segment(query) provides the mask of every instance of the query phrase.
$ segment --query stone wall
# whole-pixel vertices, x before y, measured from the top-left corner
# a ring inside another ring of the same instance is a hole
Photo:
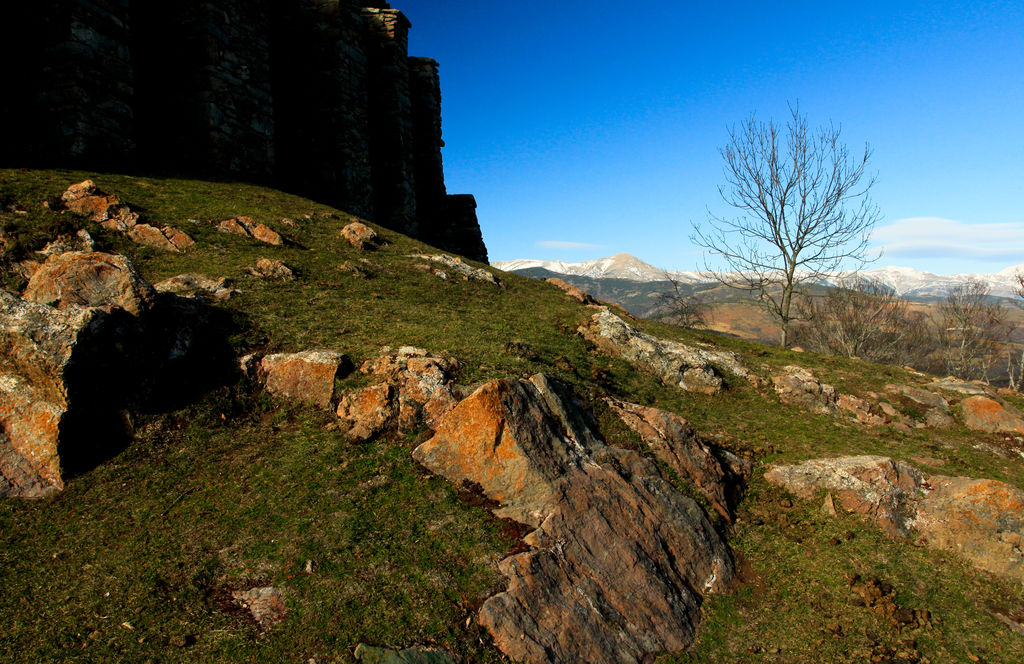
[[[473,207],[456,206],[457,216],[450,214],[441,159],[441,94],[436,61],[408,56],[409,20],[386,2],[337,0],[181,0],[171,4],[136,0],[50,0],[38,3],[19,3],[0,30],[0,62],[9,93],[0,98],[0,166],[73,166],[234,177],[277,184],[455,252],[458,247],[479,247],[464,255],[485,258]],[[470,227],[472,238],[462,238],[464,227]]]
[[[133,158],[135,151],[135,130],[133,106],[133,73],[130,50],[129,0],[50,0],[36,3],[17,3],[2,23],[0,54],[5,77],[0,111],[4,129],[3,149],[22,162],[44,156],[59,156],[62,163],[69,165],[92,164],[107,166]]]

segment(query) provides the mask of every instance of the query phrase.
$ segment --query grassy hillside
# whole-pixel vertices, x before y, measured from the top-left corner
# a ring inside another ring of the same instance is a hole
[[[700,638],[691,651],[665,662],[950,661],[1021,662],[1024,658],[1024,636],[1009,629],[995,613],[1024,608],[1024,589],[970,568],[956,557],[891,541],[861,518],[829,515],[770,486],[762,479],[764,463],[840,454],[884,454],[916,463],[931,472],[994,478],[1024,487],[1024,462],[978,449],[990,437],[963,429],[902,433],[886,428],[866,428],[799,411],[743,383],[717,396],[685,394],[590,349],[573,330],[593,313],[543,282],[501,273],[504,289],[473,281],[441,280],[416,266],[412,253],[431,250],[420,243],[379,228],[390,244],[371,253],[354,249],[337,236],[350,215],[294,196],[251,185],[75,172],[0,170],[0,219],[7,242],[5,270],[46,243],[56,232],[81,223],[104,249],[129,255],[150,282],[188,271],[230,277],[242,294],[223,304],[235,324],[229,343],[238,352],[329,348],[345,352],[357,366],[385,346],[416,345],[460,360],[460,384],[545,372],[567,381],[591,403],[610,442],[645,449],[598,399],[606,394],[684,415],[704,437],[755,461],[756,470],[734,526],[721,524],[745,571],[735,591],[706,603]],[[46,501],[0,501],[0,662],[352,662],[354,645],[435,645],[477,662],[503,661],[472,619],[482,600],[503,587],[494,563],[516,547],[521,530],[492,517],[474,494],[459,491],[420,468],[409,456],[417,435],[356,445],[344,438],[333,414],[269,398],[238,380],[181,409],[158,408],[134,416],[135,439],[121,454],[70,480],[64,493]],[[89,177],[142,212],[143,218],[180,227],[198,242],[184,254],[142,248],[113,233],[42,207],[71,184]],[[640,321],[637,326],[665,338],[709,342],[737,352],[751,368],[802,364],[843,391],[859,393],[922,380],[895,368],[785,351],[757,344]],[[930,628],[898,631],[888,619],[850,601],[849,574],[888,582],[899,605],[929,611],[936,618]],[[231,591],[265,585],[283,588],[287,620],[265,633],[231,601]],[[218,232],[209,222],[242,214],[267,224],[290,240],[276,248]],[[265,282],[245,272],[260,257],[278,258],[299,274],[295,282]],[[358,279],[341,266],[368,258],[370,278]],[[356,372],[342,382],[347,389],[362,383]],[[19,280],[7,269],[5,287],[16,288]]]

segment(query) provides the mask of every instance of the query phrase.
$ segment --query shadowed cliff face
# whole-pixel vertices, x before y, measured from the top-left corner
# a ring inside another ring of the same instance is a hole
[[[66,166],[194,174],[271,182],[471,258],[487,261],[474,208],[446,195],[441,153],[441,89],[435,61],[408,57],[408,19],[387,3],[301,0],[227,0],[217,3],[187,0],[170,5],[132,0],[57,0],[18,7],[13,21],[3,28],[0,66],[19,94],[0,101],[0,123],[21,128],[0,147],[0,163],[11,166]]]

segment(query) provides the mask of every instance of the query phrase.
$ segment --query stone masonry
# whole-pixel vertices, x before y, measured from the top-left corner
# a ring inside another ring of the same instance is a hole
[[[441,96],[437,62],[408,56],[409,19],[386,2],[363,0],[185,0],[170,4],[131,0],[50,0],[38,3],[17,3],[0,29],[0,64],[8,93],[0,97],[0,166],[100,168],[238,178],[271,183],[338,207],[470,258],[487,260],[471,199],[451,199],[445,190],[441,151]]]

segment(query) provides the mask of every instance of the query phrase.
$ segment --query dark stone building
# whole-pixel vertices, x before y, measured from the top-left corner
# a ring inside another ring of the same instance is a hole
[[[386,2],[335,0],[181,0],[171,4],[140,0],[45,0],[15,5],[0,31],[0,53],[6,90],[0,97],[0,164],[10,166],[95,168],[235,177],[274,184],[336,206],[450,251],[486,261],[472,197],[447,195],[441,153],[441,97],[437,62],[408,56],[409,20]]]

